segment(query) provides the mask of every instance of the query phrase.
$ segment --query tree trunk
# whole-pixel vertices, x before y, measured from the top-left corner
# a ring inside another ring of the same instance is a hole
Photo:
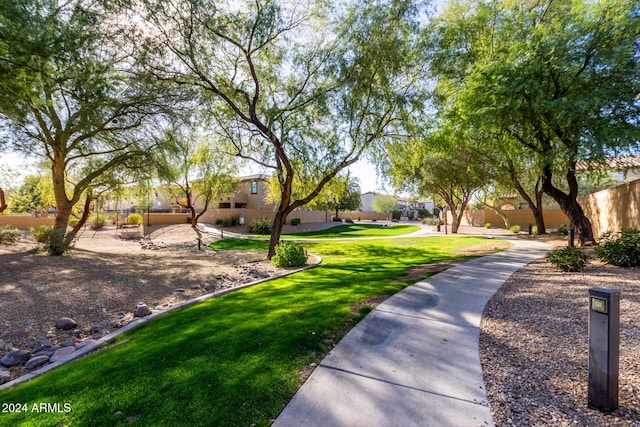
[[[4,191],[0,188],[0,215],[7,207],[5,199],[5,195]]]
[[[578,241],[580,246],[595,242],[593,235],[592,225],[577,200],[577,190],[578,186],[575,174],[575,167],[569,169],[567,173],[567,180],[570,190],[568,195],[554,186],[551,181],[552,174],[548,166],[545,170],[545,174],[542,188],[544,192],[553,198],[559,205],[561,210],[569,219],[571,224],[577,232]]]
[[[271,260],[275,253],[275,248],[279,242],[280,237],[282,232],[284,220],[286,218],[284,214],[284,208],[282,204],[278,208],[274,219],[272,232],[270,238],[269,247],[268,252],[267,259]]]

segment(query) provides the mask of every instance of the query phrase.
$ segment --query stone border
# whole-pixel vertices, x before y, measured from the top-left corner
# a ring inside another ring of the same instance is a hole
[[[274,276],[254,281],[231,288],[210,293],[158,311],[146,317],[132,319],[128,324],[105,336],[99,339],[87,339],[76,344],[76,350],[72,353],[62,357],[58,360],[26,373],[4,384],[0,385],[0,390],[7,389],[15,385],[33,378],[81,357],[97,349],[103,345],[108,343],[118,336],[147,322],[155,319],[169,312],[180,309],[217,297],[272,280],[282,278],[290,275],[296,273],[319,266],[322,262],[322,257],[315,255],[309,255],[316,258],[316,262],[306,265],[301,268]]]

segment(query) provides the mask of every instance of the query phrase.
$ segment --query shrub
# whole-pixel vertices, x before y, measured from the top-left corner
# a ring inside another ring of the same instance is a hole
[[[291,219],[291,224],[292,226],[296,226],[300,224],[301,221],[300,218],[295,218]]]
[[[355,222],[351,219],[349,218],[345,220],[345,223],[353,224]]]
[[[337,222],[342,222],[342,219],[339,217],[334,217],[333,216],[332,221]]]
[[[306,264],[307,254],[303,247],[299,244],[294,242],[285,241],[278,244],[275,249],[275,254],[272,260],[273,264],[278,267],[298,267]]]
[[[249,232],[251,233],[260,234],[264,235],[271,234],[272,230],[272,225],[270,221],[266,218],[256,218],[249,226]]]
[[[514,225],[510,227],[510,231],[515,234],[520,233],[521,229],[522,228],[518,225]]]
[[[89,219],[90,227],[95,230],[103,228],[106,224],[106,216],[103,214],[97,214],[95,215],[90,215]]]
[[[42,226],[34,227],[30,228],[30,232],[32,237],[36,242],[43,243],[47,244],[47,233],[51,231],[53,227],[43,225]]]
[[[49,228],[44,232],[45,246],[46,251],[51,255],[61,255],[65,253],[70,250],[71,246],[65,242],[65,230],[55,230],[51,227],[47,227]]]
[[[562,271],[571,272],[582,271],[587,263],[588,257],[581,249],[573,247],[566,247],[568,248],[552,250],[547,256],[548,260],[557,268]]]
[[[68,222],[68,225],[72,227],[78,224],[80,220],[79,219],[75,217],[71,217]]]
[[[130,225],[139,225],[143,223],[143,219],[141,215],[136,213],[132,214],[129,214],[127,218],[127,224]]]
[[[421,221],[423,225],[431,225],[429,226],[437,225],[437,220],[433,218],[425,218]]]
[[[220,218],[215,221],[216,225],[223,227],[231,227],[238,226],[240,222],[240,217],[239,215],[236,215],[225,218]]]
[[[538,233],[538,228],[537,226],[533,226],[532,229],[532,234],[537,235]]]
[[[51,255],[60,255],[71,249],[71,245],[65,243],[65,234],[64,230],[54,230],[53,227],[43,225],[29,229],[34,240],[45,245],[44,249]]]
[[[484,227],[488,229],[492,227],[492,224],[490,222],[486,222],[488,223],[485,223]]]
[[[6,226],[0,226],[0,243],[13,243],[19,239],[21,235],[20,230]]]
[[[558,232],[563,235],[566,236],[568,235],[568,229],[566,225],[564,224],[563,224],[558,228]]]
[[[630,228],[626,228],[616,233],[609,231],[604,233],[600,236],[600,240],[594,250],[595,255],[601,260],[606,263],[622,267],[640,266],[640,230]]]

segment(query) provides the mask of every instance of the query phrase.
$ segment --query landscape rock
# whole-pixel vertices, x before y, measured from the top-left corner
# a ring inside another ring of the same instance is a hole
[[[145,304],[139,304],[134,310],[134,317],[144,317],[151,314],[152,313],[150,308]]]
[[[62,347],[66,347],[73,346],[75,345],[76,341],[73,337],[67,339],[62,342]]]
[[[99,333],[101,331],[101,327],[96,325],[91,328],[90,333],[92,335]]]
[[[55,324],[55,325],[57,329],[68,330],[76,328],[78,326],[76,321],[72,319],[67,317],[63,317],[63,318],[58,319]]]
[[[75,351],[75,347],[71,346],[67,346],[69,347],[63,347],[57,350],[56,351],[50,359],[52,363],[57,361],[71,354]]]
[[[43,355],[39,356],[36,356],[29,359],[25,364],[25,368],[28,369],[35,369],[40,366],[48,362],[50,357]]]
[[[0,364],[8,367],[20,365],[25,363],[31,356],[31,352],[23,350],[19,350],[17,351],[11,351],[5,354],[0,360]]]
[[[11,344],[6,342],[5,341],[0,339],[0,351],[7,351],[11,348]]]
[[[99,341],[92,339],[88,339],[80,342],[76,345],[76,349],[80,349],[87,346],[88,345],[96,344],[100,342]]]
[[[11,380],[11,375],[10,371],[6,370],[0,370],[0,384],[3,384]]]

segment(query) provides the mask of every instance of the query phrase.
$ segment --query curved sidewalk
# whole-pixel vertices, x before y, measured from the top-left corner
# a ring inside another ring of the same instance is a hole
[[[479,327],[484,307],[491,297],[517,269],[542,256],[550,249],[549,245],[515,238],[513,249],[469,261],[410,286],[382,303],[345,336],[320,364],[272,425],[277,427],[346,426],[494,426],[487,400],[479,354]]]

